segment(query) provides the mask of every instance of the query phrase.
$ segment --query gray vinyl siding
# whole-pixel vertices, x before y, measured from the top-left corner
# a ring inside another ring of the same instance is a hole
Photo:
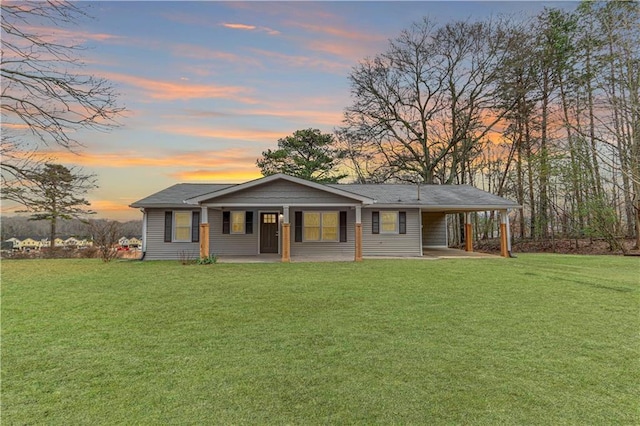
[[[445,213],[440,213],[422,212],[422,243],[423,247],[447,247],[447,218]]]
[[[245,208],[230,208],[224,210],[233,211],[253,211],[253,234],[222,234],[222,210],[218,210],[208,209],[209,232],[210,234],[209,243],[209,250],[211,254],[220,255],[229,255],[240,256],[247,255],[251,256],[259,254],[259,214],[257,209]],[[276,211],[275,209],[268,211]]]
[[[291,239],[290,248],[292,256],[300,255],[321,257],[324,256],[355,256],[355,211],[349,208],[303,208],[292,208],[290,212],[291,228]],[[295,211],[319,211],[317,212],[343,211],[347,211],[347,242],[328,242],[322,241],[304,242],[295,242]]]
[[[147,209],[147,235],[142,237],[146,238],[146,249],[145,260],[171,260],[183,258],[194,259],[199,259],[199,242],[192,243],[188,242],[164,242],[164,229],[165,211],[178,211],[178,209]],[[200,209],[181,209],[181,211],[200,211]]]
[[[422,251],[420,245],[420,211],[417,209],[362,209],[363,256],[422,256]],[[372,211],[405,211],[407,217],[406,230],[407,234],[372,234]]]
[[[354,200],[327,192],[305,186],[292,182],[280,180],[223,196],[210,200],[213,203],[220,204],[231,203],[254,204],[276,204],[287,205],[317,203],[354,203]]]

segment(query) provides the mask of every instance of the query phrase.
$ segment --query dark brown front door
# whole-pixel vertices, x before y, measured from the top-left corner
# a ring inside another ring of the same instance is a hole
[[[278,213],[260,213],[260,253],[278,253]]]

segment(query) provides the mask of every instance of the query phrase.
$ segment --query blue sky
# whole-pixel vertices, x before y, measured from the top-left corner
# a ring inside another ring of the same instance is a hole
[[[254,162],[264,150],[277,147],[277,140],[299,129],[316,128],[329,133],[340,124],[342,112],[350,103],[348,74],[360,59],[386,51],[388,41],[426,15],[439,22],[483,19],[501,14],[512,15],[517,19],[531,19],[545,7],[574,8],[578,3],[563,2],[206,2],[80,2],[92,18],[84,20],[75,26],[59,28],[43,24],[42,31],[57,39],[80,43],[89,48],[82,53],[86,72],[109,79],[119,94],[119,104],[127,108],[126,114],[119,118],[120,126],[109,133],[83,132],[78,136],[86,148],[78,155],[55,151],[60,163],[81,166],[87,171],[98,175],[100,188],[87,196],[99,216],[123,220],[140,218],[142,213],[127,207],[130,203],[178,182],[241,182],[261,176]],[[15,207],[5,202],[2,213],[11,214]]]

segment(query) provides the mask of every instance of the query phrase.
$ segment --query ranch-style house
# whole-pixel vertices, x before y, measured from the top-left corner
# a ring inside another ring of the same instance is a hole
[[[146,260],[177,259],[187,253],[207,257],[213,254],[220,256],[256,256],[276,253],[284,263],[296,257],[317,258],[332,256],[348,256],[359,262],[364,257],[384,256],[403,257],[422,257],[424,247],[448,247],[446,219],[448,213],[465,213],[466,251],[473,251],[470,212],[495,211],[500,213],[501,255],[507,257],[510,253],[508,210],[521,208],[517,203],[467,185],[363,184],[321,184],[282,174],[277,174],[239,184],[177,184],[131,204],[143,212],[143,253]]]

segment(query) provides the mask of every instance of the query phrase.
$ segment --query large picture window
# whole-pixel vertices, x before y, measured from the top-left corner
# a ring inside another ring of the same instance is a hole
[[[304,241],[338,241],[339,221],[338,212],[303,212],[303,229]]]

